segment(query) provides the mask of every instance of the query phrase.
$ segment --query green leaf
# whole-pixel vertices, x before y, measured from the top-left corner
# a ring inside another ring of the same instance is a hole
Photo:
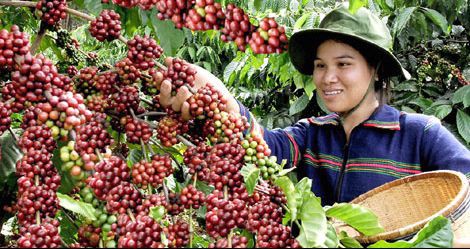
[[[418,92],[419,89],[418,88],[416,82],[412,81],[405,81],[407,82],[403,82],[397,85],[392,89],[395,91],[403,91],[414,92]]]
[[[384,231],[383,227],[380,226],[377,216],[368,209],[359,205],[355,204],[345,203],[335,203],[331,208],[326,211],[326,215],[329,217],[338,219],[343,221],[363,234],[369,236],[377,234]]]
[[[59,201],[60,206],[75,213],[82,215],[86,218],[92,220],[96,220],[94,207],[89,203],[87,203],[80,201],[75,200],[69,196],[64,194],[58,193],[57,192],[57,197]]]
[[[282,176],[275,180],[275,185],[281,188],[283,191],[286,197],[287,201],[287,206],[289,210],[291,217],[293,221],[297,219],[298,206],[301,204],[301,198],[295,189],[294,185],[290,179],[286,176]]]
[[[74,243],[74,235],[77,234],[78,230],[77,226],[73,224],[75,223],[69,217],[62,212],[60,212],[60,235],[63,240],[68,244]]]
[[[18,221],[16,216],[12,216],[5,222],[2,225],[0,233],[1,234],[5,236],[13,236],[15,233],[14,228]]]
[[[467,85],[460,88],[455,92],[454,93],[452,99],[452,103],[455,104],[461,103],[465,101],[465,99],[468,95],[470,92],[470,85]]]
[[[90,13],[96,16],[98,16],[102,10],[102,5],[100,1],[90,0],[84,0],[84,9],[86,9],[88,13]]]
[[[137,163],[141,160],[143,159],[143,154],[141,150],[142,149],[131,149],[127,158],[127,162],[128,166],[132,166]]]
[[[297,30],[302,28],[304,24],[307,20],[307,19],[311,17],[313,13],[311,12],[306,12],[308,13],[304,13],[299,19],[298,18],[294,25],[294,29]]]
[[[338,248],[340,241],[335,229],[332,224],[328,223],[326,237],[326,239],[324,243],[324,246],[328,248]]]
[[[258,182],[260,173],[260,169],[258,168],[253,164],[245,164],[242,168],[240,172],[244,179],[247,191],[250,195],[252,195],[256,186]]]
[[[360,8],[364,6],[368,7],[367,6],[368,4],[368,0],[349,0],[349,11],[353,14]]]
[[[3,191],[7,183],[9,176],[14,174],[16,171],[16,162],[21,159],[22,155],[21,151],[20,151],[10,133],[5,133],[0,139],[0,145],[1,149],[0,151],[1,155],[0,168],[0,191]]]
[[[159,39],[161,46],[164,50],[165,55],[170,56],[174,56],[178,48],[182,46],[184,41],[184,31],[177,29],[174,25],[170,20],[162,21],[155,17],[155,15],[151,15],[151,20],[152,26],[156,34]]]
[[[166,210],[164,206],[155,206],[150,208],[150,212],[149,214],[153,219],[157,221],[161,221],[165,215],[166,214]]]
[[[469,107],[470,105],[470,91],[467,91],[466,95],[465,96],[463,101],[464,107],[465,108]]]
[[[467,143],[470,143],[470,117],[468,114],[461,110],[458,110],[457,115],[457,126],[459,133],[464,139]]]
[[[300,98],[299,98],[290,106],[289,111],[289,115],[294,115],[304,110],[307,106],[309,102],[309,98],[305,92]]]
[[[445,17],[437,11],[436,10],[422,7],[419,9],[423,10],[423,12],[428,19],[429,19],[435,24],[439,27],[440,27],[443,32],[447,35],[449,34],[450,30],[448,26],[448,23]]]
[[[196,188],[201,191],[206,195],[207,195],[213,192],[214,188],[213,186],[209,185],[206,183],[202,181],[197,181],[196,184]]]
[[[363,247],[356,239],[349,237],[347,233],[345,231],[341,231],[339,235],[340,242],[344,247],[349,248],[363,248]]]
[[[164,181],[169,190],[169,191],[174,192],[179,192],[176,185],[176,181],[173,174],[170,175],[164,179]]]
[[[299,195],[303,197],[305,195],[309,194],[311,191],[312,183],[312,179],[311,179],[307,177],[303,177],[295,186],[295,190]]]
[[[436,107],[433,115],[442,120],[443,119],[447,116],[452,112],[452,106],[450,105],[441,105],[437,107]]]
[[[393,23],[392,29],[392,33],[394,37],[398,36],[408,23],[410,20],[413,13],[416,9],[418,7],[407,7],[398,13],[396,18]]]
[[[405,241],[401,240],[394,242],[390,243],[383,240],[369,246],[368,248],[431,248],[451,248],[453,245],[453,234],[452,230],[451,223],[448,219],[441,216],[438,216],[432,220],[421,230],[409,241]]]
[[[304,194],[302,205],[299,211],[299,217],[301,221],[301,227],[299,236],[300,238],[299,242],[302,247],[318,247],[324,244],[326,240],[326,235],[328,230],[327,225],[327,221],[325,212],[322,207],[319,199],[308,189],[308,192]]]

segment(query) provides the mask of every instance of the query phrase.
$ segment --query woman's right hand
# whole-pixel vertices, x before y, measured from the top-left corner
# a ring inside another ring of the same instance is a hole
[[[189,103],[186,101],[193,95],[190,89],[188,89],[185,85],[180,88],[175,96],[172,96],[172,87],[171,82],[167,80],[163,80],[163,74],[158,71],[156,78],[157,87],[160,91],[160,104],[165,107],[171,106],[172,109],[177,112],[181,112],[182,117],[186,120],[192,119],[189,110]],[[196,70],[194,85],[191,90],[194,92],[208,84],[212,85],[217,89],[222,92],[223,95],[227,97],[228,101],[227,106],[227,111],[232,111],[239,112],[239,106],[235,99],[226,88],[221,80],[205,69],[196,65],[191,64]],[[164,60],[167,66],[171,64],[173,58],[168,57]]]

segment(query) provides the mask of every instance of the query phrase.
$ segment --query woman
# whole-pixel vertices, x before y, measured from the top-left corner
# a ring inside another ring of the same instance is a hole
[[[336,202],[347,202],[364,193],[387,182],[409,175],[427,171],[442,169],[456,170],[470,176],[470,152],[434,117],[418,114],[408,114],[386,105],[384,101],[389,78],[395,76],[408,78],[409,74],[402,68],[399,62],[391,52],[392,39],[386,25],[378,18],[363,7],[353,14],[344,6],[330,12],[321,22],[320,28],[300,31],[292,36],[289,45],[289,54],[295,67],[303,74],[312,75],[318,94],[332,113],[326,116],[301,120],[292,126],[283,129],[267,130],[259,126],[246,108],[231,97],[228,106],[231,111],[238,111],[250,119],[253,131],[262,133],[273,153],[279,160],[287,159],[290,166],[297,166],[300,176],[307,176],[313,180],[312,191],[322,199],[323,205],[330,205]],[[173,109],[182,112],[183,116],[189,117],[187,99],[191,94],[184,87],[175,97],[171,97],[171,85],[164,81],[161,86],[161,103],[165,106],[172,105]],[[197,87],[202,87],[207,82],[215,83],[220,90],[231,96],[221,82],[208,72],[199,68],[197,76]]]

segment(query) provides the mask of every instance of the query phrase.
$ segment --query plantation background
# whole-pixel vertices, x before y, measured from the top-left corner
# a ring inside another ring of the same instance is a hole
[[[403,111],[422,113],[436,116],[450,129],[461,142],[470,148],[470,2],[466,0],[447,1],[429,0],[374,0],[364,1],[348,1],[355,7],[365,6],[380,15],[392,32],[395,54],[413,77],[407,81],[393,80],[390,104]],[[233,43],[221,42],[220,31],[192,31],[186,28],[176,29],[172,22],[158,20],[155,9],[146,11],[139,8],[125,9],[113,4],[105,4],[95,0],[76,0],[68,2],[69,7],[96,17],[104,9],[113,9],[121,15],[123,36],[131,38],[138,34],[148,34],[157,39],[164,50],[165,56],[179,57],[205,68],[222,80],[239,101],[249,108],[263,126],[268,128],[285,127],[304,117],[323,115],[326,111],[318,101],[311,78],[300,74],[294,68],[287,53],[265,55],[255,54],[249,49],[240,52]],[[80,51],[71,52],[56,44],[57,32],[48,32],[40,41],[38,51],[53,61],[63,74],[70,65],[76,65],[78,69],[91,65],[114,64],[126,56],[127,46],[119,40],[111,42],[99,42],[91,36],[88,30],[89,22],[69,14],[61,24],[80,45]],[[288,37],[297,30],[316,27],[321,19],[328,11],[342,3],[341,1],[311,0],[272,0],[256,1],[220,1],[223,7],[232,2],[249,14],[252,23],[257,24],[263,17],[274,17],[279,24],[285,27]],[[0,29],[9,29],[15,23],[25,32],[31,34],[31,45],[35,40],[41,24],[29,7],[8,7],[0,5]],[[8,205],[14,198],[16,179],[14,175],[14,165],[20,154],[18,150],[4,150],[0,170],[0,206]],[[2,135],[2,148],[14,148],[9,135]],[[13,115],[13,128],[18,128],[22,117],[20,112]],[[1,212],[0,219],[2,224],[12,216],[6,212]],[[131,149],[131,157],[139,158],[137,150]],[[1,235],[0,245],[4,245],[5,236]],[[91,59],[90,52],[96,54],[97,59]],[[2,73],[0,80],[5,80],[8,76]]]

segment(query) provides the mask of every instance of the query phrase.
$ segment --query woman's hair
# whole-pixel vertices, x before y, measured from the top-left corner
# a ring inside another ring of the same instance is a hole
[[[375,68],[379,67],[377,71],[378,76],[378,80],[375,81],[374,88],[375,92],[378,96],[379,104],[382,105],[388,103],[390,92],[390,79],[382,77],[384,70],[381,62],[379,66],[379,63],[382,59],[382,53],[375,47],[364,42],[353,39],[349,39],[338,37],[333,38],[326,38],[318,42],[318,44],[322,44],[325,40],[331,40],[349,45],[359,52],[365,59],[369,66]]]

